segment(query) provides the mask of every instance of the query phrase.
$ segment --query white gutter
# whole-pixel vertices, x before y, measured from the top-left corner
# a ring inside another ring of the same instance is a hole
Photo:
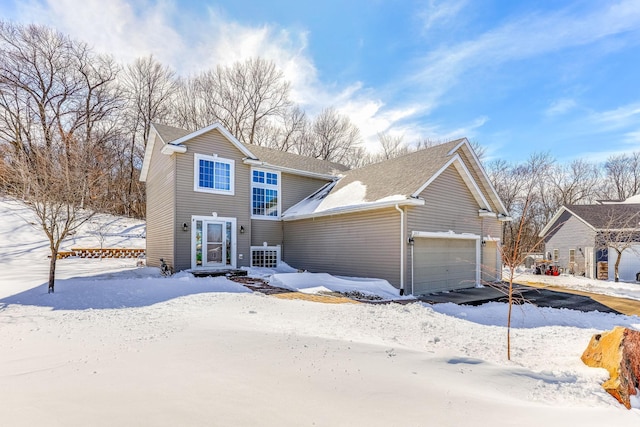
[[[334,180],[338,179],[338,176],[329,174],[325,174],[307,171],[290,168],[274,165],[258,160],[246,158],[242,162],[249,165],[263,167],[287,173],[314,178],[318,178],[328,180]]]
[[[388,201],[364,203],[353,205],[339,207],[322,211],[300,214],[284,214],[281,219],[284,221],[289,221],[314,218],[328,216],[372,210],[384,208],[391,208],[397,206],[423,206],[426,202],[422,199],[416,199],[412,198],[399,201]]]
[[[404,210],[400,208],[398,204],[395,204],[395,209],[400,212],[400,296],[404,295],[404,257],[404,247],[405,243],[404,232]]]

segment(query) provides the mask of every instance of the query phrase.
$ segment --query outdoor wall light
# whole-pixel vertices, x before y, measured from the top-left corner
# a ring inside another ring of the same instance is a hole
[[[240,234],[244,234],[245,230],[243,225],[241,225],[239,230]]]
[[[186,230],[187,232],[189,228],[187,223],[185,221],[182,225],[182,230],[186,232]]]
[[[481,246],[484,247],[486,246],[486,241],[484,240],[481,241]]]

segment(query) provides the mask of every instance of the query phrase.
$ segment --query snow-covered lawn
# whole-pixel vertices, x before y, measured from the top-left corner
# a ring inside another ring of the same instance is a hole
[[[515,309],[512,362],[506,362],[506,306],[495,302],[478,307],[420,304],[326,304],[297,300],[285,300],[259,294],[225,278],[196,278],[184,273],[165,279],[153,268],[135,268],[135,260],[60,260],[56,294],[46,294],[46,249],[40,236],[32,231],[11,235],[19,224],[12,216],[17,205],[0,200],[0,228],[0,423],[9,426],[111,426],[115,425],[312,426],[537,426],[596,425],[637,426],[640,422],[640,401],[628,412],[599,387],[607,373],[583,365],[579,358],[593,333],[618,325],[640,327],[639,317],[526,307]],[[382,292],[385,284],[355,279],[371,292]],[[309,287],[353,286],[333,279]]]

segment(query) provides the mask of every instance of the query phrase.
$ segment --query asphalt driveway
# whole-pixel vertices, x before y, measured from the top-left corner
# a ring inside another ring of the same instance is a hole
[[[540,307],[565,308],[586,312],[594,311],[632,315],[640,315],[640,301],[570,290],[561,290],[543,285],[537,286],[529,286],[514,284],[514,296],[517,302],[527,302]],[[421,301],[433,304],[451,302],[456,304],[479,305],[492,301],[508,302],[506,284],[490,286],[479,288],[472,288],[420,296]]]

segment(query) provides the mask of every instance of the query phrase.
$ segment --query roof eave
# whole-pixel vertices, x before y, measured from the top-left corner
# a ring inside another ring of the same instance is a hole
[[[422,206],[426,203],[423,199],[411,198],[402,200],[365,203],[357,205],[345,206],[331,209],[319,212],[309,213],[297,215],[283,216],[280,218],[284,221],[290,221],[328,216],[340,215],[343,214],[387,208],[398,206]]]
[[[331,181],[339,178],[339,176],[314,172],[291,168],[275,165],[255,159],[251,158],[245,158],[243,161],[245,164],[267,168],[291,174],[314,178],[317,178]]]
[[[155,127],[153,123],[151,125],[151,131],[149,134],[149,139],[146,144],[144,157],[139,178],[139,181],[146,182],[147,177],[149,170],[152,155],[156,139],[159,138],[162,143],[165,143]]]
[[[168,144],[167,144],[161,149],[161,153],[167,155],[171,155],[175,153],[184,153],[187,151],[187,147],[183,145],[175,145],[172,143]]]

